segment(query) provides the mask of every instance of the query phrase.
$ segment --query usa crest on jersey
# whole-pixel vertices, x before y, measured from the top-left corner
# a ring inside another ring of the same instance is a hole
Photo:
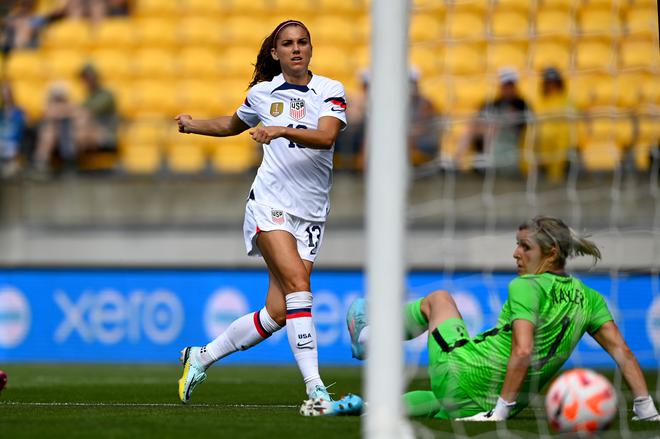
[[[292,119],[299,120],[305,117],[305,101],[300,98],[292,98],[290,102],[290,115]]]

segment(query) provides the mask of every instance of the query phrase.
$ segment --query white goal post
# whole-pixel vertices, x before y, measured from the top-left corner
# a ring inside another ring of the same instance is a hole
[[[399,439],[408,437],[410,429],[403,415],[401,399],[404,389],[404,373],[402,309],[405,281],[405,220],[408,174],[408,164],[406,139],[409,99],[408,66],[407,62],[409,1],[373,1],[371,10],[372,36],[371,76],[369,92],[369,105],[367,161],[367,204],[366,208],[367,250],[366,255],[368,315],[370,323],[368,346],[369,357],[365,369],[365,395],[368,406],[366,419],[363,423],[363,436],[368,438]]]

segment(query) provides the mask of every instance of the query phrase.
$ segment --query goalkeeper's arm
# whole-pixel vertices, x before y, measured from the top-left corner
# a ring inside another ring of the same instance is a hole
[[[643,373],[635,356],[626,343],[616,324],[610,320],[602,325],[593,335],[599,344],[604,348],[617,364],[621,371],[622,375],[632,392],[635,399],[633,409],[636,420],[652,420],[656,421],[660,420],[660,416],[650,395],[648,389]]]

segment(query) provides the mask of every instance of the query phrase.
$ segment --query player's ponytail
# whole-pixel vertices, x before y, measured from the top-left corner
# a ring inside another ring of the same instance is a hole
[[[258,54],[256,62],[254,66],[255,67],[251,81],[248,87],[249,88],[260,82],[270,81],[276,76],[282,73],[280,62],[272,58],[271,51],[276,45],[278,34],[287,26],[293,25],[302,27],[307,33],[311,42],[311,35],[308,29],[302,22],[295,20],[286,20],[275,27],[271,34],[266,37],[263,41]]]
[[[544,257],[551,254],[553,248],[556,249],[556,256],[554,262],[555,268],[564,269],[567,259],[577,256],[592,256],[594,261],[594,266],[601,258],[601,253],[596,244],[585,236],[581,236],[568,226],[561,219],[545,216],[538,216],[518,226],[520,230],[526,229],[530,232],[530,236],[539,246]]]

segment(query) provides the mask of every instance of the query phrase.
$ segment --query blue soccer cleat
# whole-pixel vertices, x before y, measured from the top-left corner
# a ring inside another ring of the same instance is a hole
[[[308,394],[309,400],[319,400],[321,399],[327,401],[333,401],[326,387],[322,385],[316,385],[314,389]]]
[[[352,394],[348,394],[338,400],[334,401],[327,401],[323,399],[311,399],[304,402],[303,403],[300,409],[301,415],[306,416],[357,416],[361,414],[364,408],[363,400],[359,396]]]
[[[351,337],[351,344],[352,356],[357,359],[362,360],[366,359],[366,346],[358,341],[359,336],[361,332],[367,324],[366,311],[366,301],[362,298],[358,298],[353,301],[349,307],[346,319],[349,333]]]
[[[192,393],[197,385],[205,381],[207,376],[205,372],[205,368],[198,362],[195,354],[199,354],[200,347],[187,347],[182,350],[180,359],[183,365],[183,373],[178,383],[179,398],[183,403],[187,403],[190,399]]]

